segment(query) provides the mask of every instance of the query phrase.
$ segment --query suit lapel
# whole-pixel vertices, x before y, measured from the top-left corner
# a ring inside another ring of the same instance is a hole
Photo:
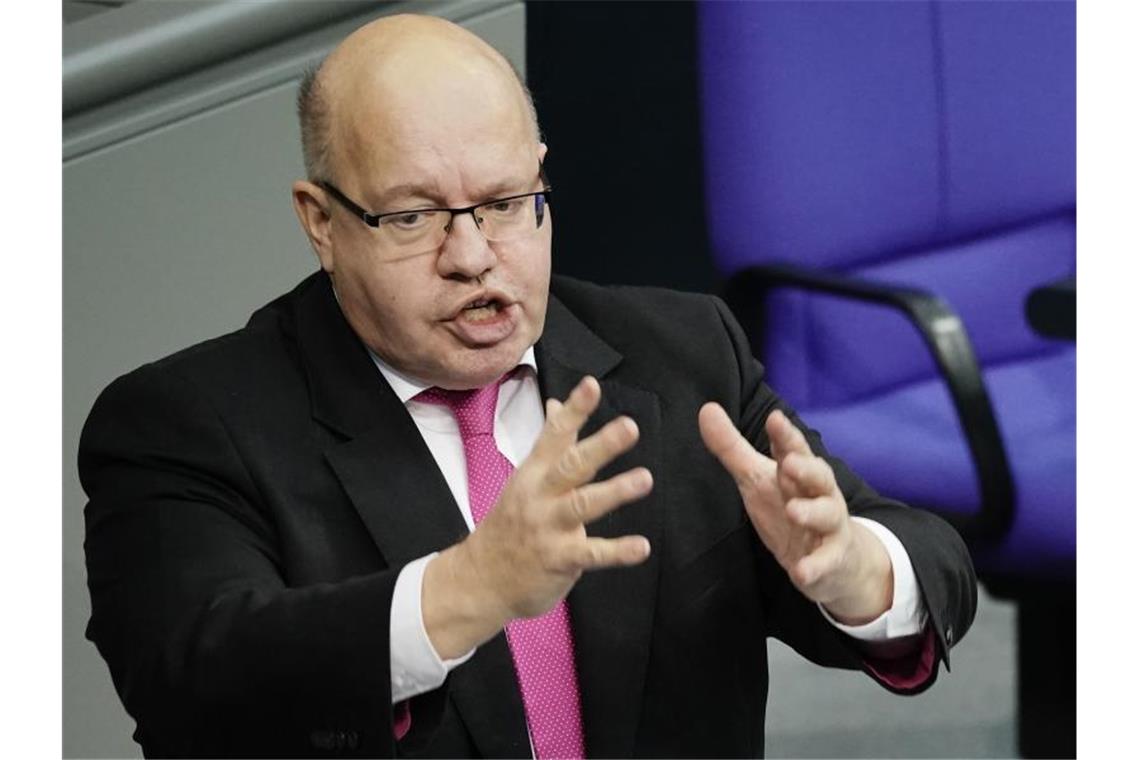
[[[453,544],[467,534],[466,526],[444,479],[409,414],[381,375],[340,311],[327,276],[321,272],[300,292],[295,312],[299,350],[308,377],[313,417],[337,433],[341,439],[327,448],[326,457],[390,568]],[[658,570],[656,555],[638,567],[601,571],[585,574],[568,597],[575,640],[587,753],[592,756],[628,756],[633,752],[648,658]],[[584,438],[621,413],[631,416],[642,430],[639,445],[599,474],[599,480],[640,465],[655,471],[659,410],[657,396],[608,376],[622,358],[551,295],[544,336],[535,347],[542,397],[564,399],[584,374],[599,378],[603,393],[600,407],[581,433]],[[451,696],[481,755],[487,756],[529,756],[525,716],[505,637],[501,634],[481,646],[473,659],[450,674]],[[609,537],[640,533],[654,543],[659,534],[659,514],[653,494],[645,499],[622,507],[587,527],[589,535]]]
[[[389,566],[395,568],[426,554],[451,546],[469,533],[448,486],[407,410],[387,383],[341,313],[326,276],[319,274],[300,300],[297,313],[298,342],[308,377],[313,415],[318,421],[337,432],[342,440],[327,447],[325,456]],[[472,659],[450,674],[450,695],[481,755],[488,757],[530,757],[530,751],[524,711],[505,637],[501,634],[482,645]]]
[[[658,570],[656,553],[640,566],[585,573],[568,597],[576,650],[587,754],[600,757],[629,756],[633,754],[649,654]],[[658,398],[651,392],[630,386],[609,375],[622,358],[551,296],[546,329],[535,350],[543,396],[564,399],[586,373],[598,377],[602,390],[601,404],[580,435],[582,439],[623,413],[634,419],[640,428],[640,440],[636,447],[599,473],[599,481],[639,465],[656,472],[658,433],[660,424]],[[653,547],[659,534],[660,515],[657,501],[652,493],[645,499],[623,506],[587,527],[588,535],[611,538],[635,533],[646,536]]]
[[[469,533],[449,488],[410,417],[389,386],[381,379],[375,394],[384,394],[383,406],[390,407],[389,423],[329,449],[325,454],[390,567],[398,567],[424,555],[452,546]],[[482,757],[530,757],[525,711],[516,682],[511,655],[503,633],[482,644],[472,659],[449,674],[450,697]]]
[[[466,526],[444,479],[406,409],[379,372],[373,361],[340,312],[327,277],[322,274],[303,295],[298,314],[298,341],[309,380],[310,398],[314,417],[340,434],[343,440],[328,447],[324,454],[389,566],[395,568],[425,554],[442,549],[466,535]]]

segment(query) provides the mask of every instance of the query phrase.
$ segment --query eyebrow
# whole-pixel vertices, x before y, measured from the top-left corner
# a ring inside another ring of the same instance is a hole
[[[424,183],[413,182],[399,184],[386,189],[378,198],[381,204],[374,213],[385,213],[402,210],[394,206],[406,198],[408,203],[413,203],[415,198],[421,198],[432,204],[442,207],[448,204],[442,200],[438,187],[435,183]],[[505,180],[501,180],[484,187],[475,197],[474,204],[483,203],[514,192],[524,192],[515,188],[524,188],[527,180],[519,181],[516,177]]]
[[[415,183],[402,183],[386,189],[383,193],[377,196],[381,211],[386,211],[389,206],[403,198],[408,198],[410,203],[412,198],[418,197],[426,199],[430,202],[434,202],[439,197],[438,186],[433,184]]]

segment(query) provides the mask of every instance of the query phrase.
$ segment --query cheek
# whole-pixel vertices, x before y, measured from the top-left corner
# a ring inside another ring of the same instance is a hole
[[[424,283],[411,281],[396,271],[364,271],[354,273],[359,298],[365,302],[377,329],[388,333],[407,332],[422,321],[430,306],[427,294],[429,290]]]
[[[432,290],[433,271],[429,262],[418,257],[391,262],[379,262],[372,256],[358,256],[353,259],[351,275],[364,295],[375,307],[386,311],[401,310],[415,310],[416,301],[422,301]]]
[[[520,244],[500,251],[501,261],[506,264],[515,282],[520,285],[525,285],[529,294],[533,296],[539,290],[545,290],[548,282],[550,269],[550,248],[548,239],[540,239],[528,245]]]

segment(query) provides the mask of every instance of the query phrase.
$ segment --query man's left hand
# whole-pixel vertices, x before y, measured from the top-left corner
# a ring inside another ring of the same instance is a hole
[[[860,625],[874,620],[890,608],[893,597],[893,574],[890,559],[883,544],[866,528],[849,517],[846,501],[827,462],[813,453],[802,433],[778,410],[771,413],[764,424],[771,444],[772,457],[765,456],[750,445],[718,404],[708,402],[699,413],[699,428],[706,446],[735,479],[749,517],[761,540],[787,573],[793,584],[808,598],[824,605],[830,614],[845,625]]]

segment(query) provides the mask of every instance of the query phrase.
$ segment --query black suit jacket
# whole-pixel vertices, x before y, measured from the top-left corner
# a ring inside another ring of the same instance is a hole
[[[297,756],[394,754],[528,756],[523,709],[503,634],[485,644],[437,690],[411,700],[412,731],[397,743],[393,734],[388,645],[390,601],[398,571],[410,560],[459,541],[467,528],[420,434],[340,313],[326,275],[319,273],[254,314],[245,328],[140,368],[109,385],[94,406],[82,436],[79,465],[88,502],[86,548],[92,614],[87,634],[108,662],[118,692],[138,726],[135,736],[148,755]],[[598,477],[643,464],[655,474],[654,492],[589,526],[593,535],[644,534],[654,546],[651,559],[639,567],[586,574],[569,595],[581,689],[586,749],[591,756],[762,755],[767,676],[766,636],[777,636],[816,663],[847,668],[865,667],[858,648],[795,590],[749,525],[734,483],[699,441],[696,412],[705,401],[718,400],[760,450],[768,448],[762,421],[782,403],[767,386],[739,328],[717,299],[645,288],[604,288],[555,277],[544,334],[536,346],[541,395],[563,398],[585,373],[600,378],[603,398],[584,435],[624,412],[639,422],[641,442]],[[949,630],[964,634],[975,614],[975,579],[966,549],[954,531],[935,517],[880,497],[836,459],[830,459],[852,512],[881,521],[908,547],[943,661]],[[818,435],[807,432],[813,449],[824,452]]]

